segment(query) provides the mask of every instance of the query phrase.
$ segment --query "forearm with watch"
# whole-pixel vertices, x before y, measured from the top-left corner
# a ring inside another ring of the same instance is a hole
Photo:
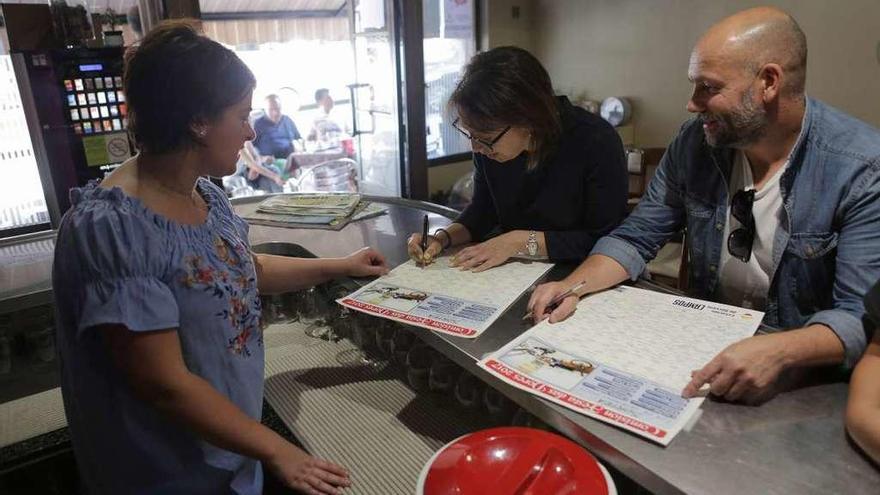
[[[516,247],[516,256],[535,258],[546,258],[547,254],[546,242],[544,233],[537,231],[515,230],[500,235],[508,237],[508,242]],[[453,223],[442,229],[438,229],[433,233],[433,237],[439,242],[443,250],[453,246],[468,243],[472,240],[470,232],[464,225],[457,223]]]
[[[517,252],[517,256],[521,257],[536,258],[547,258],[546,238],[543,232],[538,231],[515,230],[506,234],[512,236],[514,244],[520,246]]]

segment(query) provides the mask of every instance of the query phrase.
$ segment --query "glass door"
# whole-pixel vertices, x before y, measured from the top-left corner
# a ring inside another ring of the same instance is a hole
[[[357,145],[359,190],[365,194],[400,197],[401,193],[401,134],[399,101],[401,89],[399,83],[393,9],[393,2],[389,0],[354,0],[350,11],[355,63],[355,80],[349,87],[352,104],[352,133]]]

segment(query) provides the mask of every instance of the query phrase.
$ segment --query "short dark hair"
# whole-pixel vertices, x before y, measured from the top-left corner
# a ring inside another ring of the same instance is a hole
[[[329,89],[325,88],[319,88],[319,89],[315,91],[314,98],[316,103],[319,103],[325,96],[329,96]]]
[[[509,126],[528,128],[534,141],[534,152],[529,155],[529,168],[533,167],[554,152],[561,132],[561,122],[558,105],[549,75],[537,59],[526,50],[511,46],[503,46],[475,55],[465,67],[464,75],[451,95],[449,101],[449,111],[457,112],[466,127],[481,132],[489,132]]]
[[[129,48],[125,56],[124,90],[128,107],[128,127],[133,140],[141,151],[149,153],[167,153],[194,146],[198,143],[192,129],[194,123],[209,121],[218,118],[224,110],[238,102],[255,87],[256,81],[252,72],[232,51],[201,34],[192,20],[163,21],[147,34],[140,44]]]

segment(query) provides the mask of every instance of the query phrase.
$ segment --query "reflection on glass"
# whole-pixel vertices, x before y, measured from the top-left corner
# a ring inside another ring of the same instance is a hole
[[[0,183],[0,237],[16,233],[12,229],[24,228],[49,222],[49,216],[33,150],[32,144],[10,55],[0,55],[0,80],[4,81],[0,95],[0,154],[0,169],[3,179]]]

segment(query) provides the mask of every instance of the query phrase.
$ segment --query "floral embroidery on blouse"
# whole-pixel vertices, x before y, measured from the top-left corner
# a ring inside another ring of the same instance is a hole
[[[213,243],[217,256],[233,270],[232,274],[226,270],[219,270],[207,264],[202,256],[195,255],[184,258],[188,271],[182,278],[182,283],[189,288],[203,288],[214,296],[228,301],[228,307],[215,315],[229,322],[230,327],[236,331],[236,335],[228,339],[227,349],[238,355],[250,356],[251,352],[248,346],[251,335],[257,335],[257,345],[262,347],[263,337],[260,328],[260,301],[253,289],[247,290],[255,285],[255,277],[247,272],[249,265],[242,260],[250,254],[244,246],[236,246],[232,248],[236,256],[231,255],[229,246],[220,236],[216,236]]]

